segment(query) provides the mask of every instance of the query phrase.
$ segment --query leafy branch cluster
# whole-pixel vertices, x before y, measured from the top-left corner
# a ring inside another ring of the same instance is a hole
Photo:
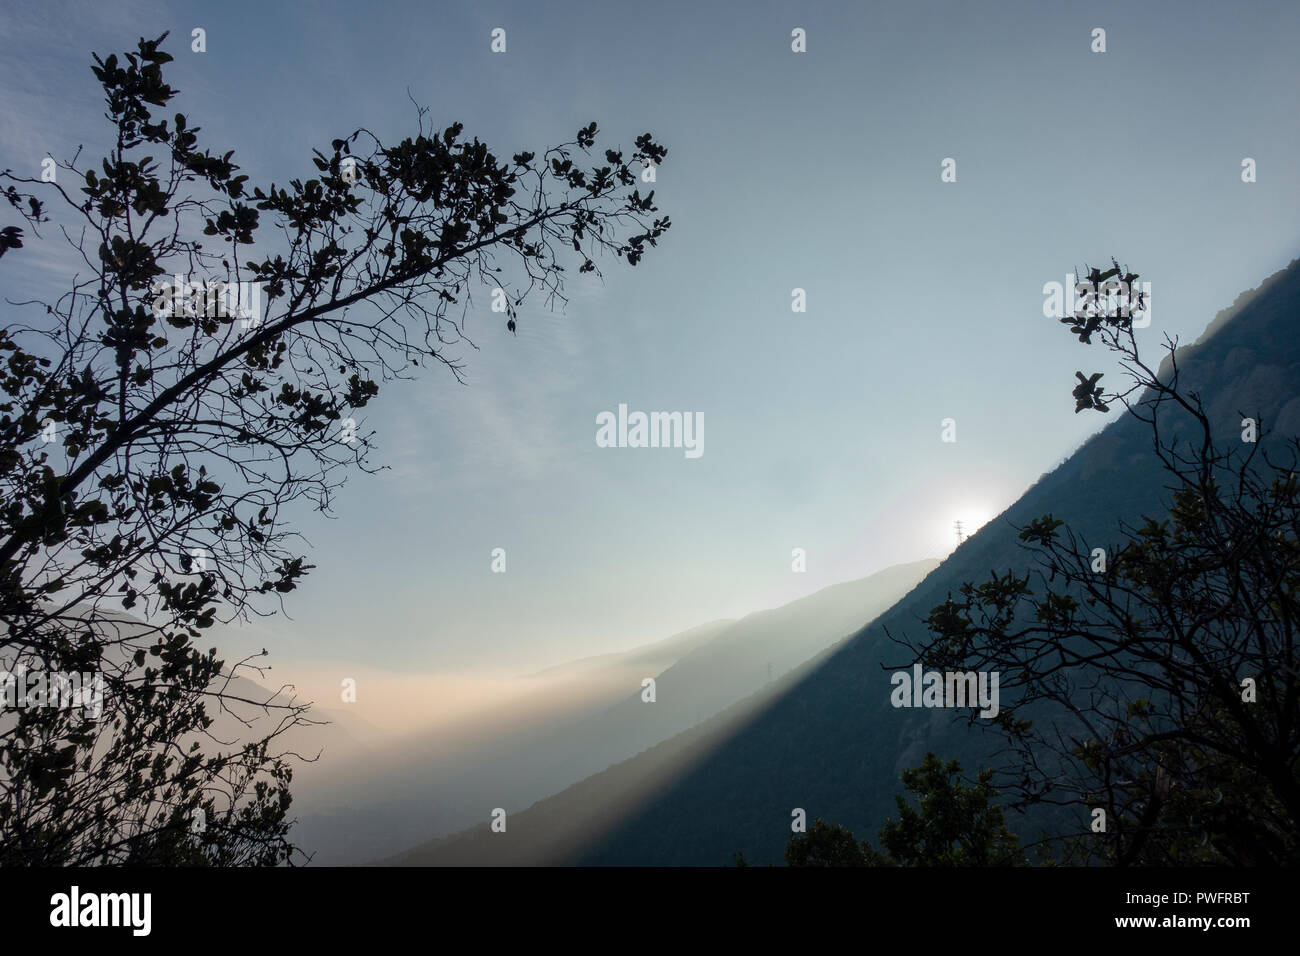
[[[1218,441],[1200,394],[1181,388],[1176,343],[1166,339],[1168,362],[1162,375],[1143,362],[1130,317],[1110,312],[1070,322],[1084,344],[1094,335],[1121,359],[1133,386],[1112,394],[1093,387],[1101,375],[1077,376],[1088,394],[1074,393],[1080,407],[1103,411],[1116,400],[1151,430],[1154,454],[1167,481],[1169,514],[1119,526],[1120,540],[1098,549],[1048,514],[1019,529],[1030,570],[993,575],[982,584],[967,583],[929,613],[927,638],[899,642],[934,667],[999,671],[1004,699],[996,724],[1005,741],[998,781],[1017,809],[1039,804],[1070,808],[1072,822],[1056,841],[1066,857],[1124,864],[1248,864],[1294,862],[1300,854],[1300,688],[1297,682],[1297,624],[1300,620],[1300,490],[1295,478],[1298,442]],[[1083,837],[1097,808],[1105,811],[1106,830]]]
[[[0,325],[0,666],[106,674],[106,715],[97,722],[69,709],[27,708],[0,720],[0,831],[6,860],[45,863],[153,861],[201,857],[214,862],[281,862],[293,856],[287,837],[291,754],[274,745],[306,720],[304,705],[280,693],[258,703],[273,729],[253,744],[214,740],[211,711],[245,720],[229,681],[248,661],[229,666],[195,644],[213,624],[275,612],[311,567],[292,521],[298,503],[327,512],[348,472],[373,469],[374,433],[358,421],[383,384],[431,364],[461,374],[450,348],[460,342],[475,288],[508,291],[510,330],[530,294],[561,304],[569,256],[580,273],[595,273],[606,254],[636,265],[671,225],[637,186],[640,170],[665,160],[666,150],[645,133],[628,154],[610,148],[595,163],[596,123],[559,146],[502,160],[458,123],[433,131],[419,107],[417,133],[391,146],[363,128],[312,154],[315,177],[252,185],[227,152],[208,150],[188,117],[167,110],[177,91],[164,81],[166,33],[129,53],[93,59],[116,140],[98,165],[64,160],[54,183],[0,171],[5,197],[37,240],[56,228],[76,258],[79,272],[58,297],[9,303],[18,318]],[[174,308],[171,276],[200,287],[261,287],[264,311],[251,319],[209,308],[211,296]],[[32,241],[20,226],[7,226],[0,254],[13,268]]]

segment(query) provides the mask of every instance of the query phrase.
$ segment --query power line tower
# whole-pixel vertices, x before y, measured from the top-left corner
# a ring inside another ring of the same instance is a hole
[[[962,521],[959,519],[954,522],[954,529],[957,537],[958,545],[960,545],[964,540],[965,536]]]

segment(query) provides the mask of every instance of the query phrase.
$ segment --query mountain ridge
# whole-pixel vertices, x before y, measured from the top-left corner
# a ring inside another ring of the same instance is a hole
[[[860,836],[871,836],[893,811],[902,769],[919,764],[927,750],[961,762],[968,773],[989,762],[998,742],[992,735],[972,734],[952,711],[892,708],[887,666],[903,655],[888,635],[923,635],[925,615],[965,581],[983,581],[992,569],[1023,566],[1023,551],[1015,529],[1047,512],[1064,521],[1085,541],[1110,544],[1121,522],[1167,513],[1166,485],[1151,453],[1149,428],[1130,415],[1122,414],[1028,488],[1014,503],[962,544],[890,609],[802,667],[794,681],[742,721],[731,708],[707,723],[513,816],[507,834],[488,834],[486,825],[451,842],[413,848],[389,862],[516,862],[613,865],[721,865],[742,850],[751,863],[779,863],[789,836],[792,809],[844,824]],[[1288,336],[1300,307],[1300,261],[1296,259],[1218,312],[1195,342],[1177,350],[1182,386],[1202,392],[1216,434],[1227,435],[1240,428],[1239,411],[1249,407],[1284,434],[1300,433],[1300,347]],[[567,832],[569,840],[544,846],[542,830]],[[1031,832],[1035,821],[1012,817],[1011,825]],[[511,844],[529,849],[511,858]],[[642,780],[640,788],[626,785],[630,777]],[[1068,414],[1068,396],[1062,393],[1063,414]]]

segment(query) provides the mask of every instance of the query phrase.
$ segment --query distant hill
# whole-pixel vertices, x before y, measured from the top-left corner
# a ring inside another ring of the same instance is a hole
[[[874,836],[885,817],[894,814],[901,770],[919,763],[927,750],[962,760],[967,771],[985,763],[996,741],[955,721],[953,711],[891,708],[888,670],[904,655],[884,631],[922,636],[927,612],[965,581],[983,581],[993,570],[1024,569],[1026,558],[1015,529],[1045,512],[1064,520],[1092,546],[1112,546],[1120,520],[1167,513],[1165,478],[1152,458],[1150,428],[1123,414],[966,542],[896,606],[794,676],[788,688],[749,709],[737,705],[712,720],[511,817],[506,834],[490,834],[485,823],[469,833],[419,847],[390,863],[529,863],[721,865],[742,849],[750,863],[781,862],[793,808],[843,824],[862,836]],[[1181,387],[1201,392],[1216,431],[1226,438],[1239,434],[1241,417],[1259,415],[1281,434],[1300,434],[1300,265],[1298,259],[1218,315],[1198,342],[1179,351]],[[1153,335],[1141,347],[1154,359],[1160,344]],[[1068,393],[1062,393],[1062,415],[1072,413]]]
[[[665,639],[623,651],[568,662],[517,679],[512,693],[480,710],[403,735],[384,734],[368,739],[366,748],[350,747],[346,725],[339,725],[335,714],[312,707],[312,714],[331,720],[331,726],[314,731],[315,738],[327,744],[319,760],[296,767],[293,790],[294,840],[324,864],[352,863],[396,850],[422,835],[454,830],[482,810],[472,796],[486,759],[516,759],[520,748],[553,735],[562,741],[566,732],[626,697],[629,687],[639,687],[642,677],[658,674],[735,623],[728,618],[697,626]],[[558,780],[557,788],[584,774]]]
[[[596,674],[609,681],[623,681],[628,674],[659,673],[692,651],[712,641],[718,634],[735,623],[735,619],[722,619],[697,626],[674,636],[625,651],[593,656],[557,665],[526,675],[521,679],[546,681],[576,677],[586,678]],[[613,691],[615,698],[623,696],[624,685]]]
[[[652,748],[626,778],[616,770],[597,779],[615,805],[646,783],[646,767],[667,767],[681,760],[698,743],[713,738],[717,722],[701,735],[687,729],[724,710],[721,725],[734,727],[785,687],[819,654],[895,603],[940,563],[933,559],[891,567],[862,579],[832,586],[780,607],[748,615],[684,657],[657,677],[655,703],[642,701],[639,684],[623,701],[580,724],[566,727],[560,737],[539,741],[531,737],[510,756],[495,753],[480,774],[496,779],[495,789],[481,789],[475,820],[486,820],[492,808],[520,809],[535,799],[648,748]],[[504,852],[497,863],[538,863],[552,845],[515,847],[513,842],[493,847]],[[515,801],[491,800],[493,794],[510,793],[510,785],[524,779],[551,781],[551,785]],[[564,841],[567,828],[558,826],[546,839]],[[414,862],[429,862],[419,850],[409,854]],[[655,746],[681,733],[672,747]],[[583,819],[579,827],[590,828],[591,819]]]
[[[650,646],[551,668],[525,680],[554,709],[568,697],[566,688],[591,681],[594,674],[623,675],[618,701],[579,713],[538,708],[493,715],[492,725],[404,738],[383,749],[335,766],[333,774],[313,774],[295,793],[295,810],[302,823],[294,838],[320,851],[320,862],[358,862],[388,854],[486,819],[494,807],[520,808],[651,747],[764,688],[775,688],[777,680],[891,605],[939,563],[933,559],[889,568],[861,580],[835,585],[778,608],[756,612],[736,622],[716,622]],[[656,702],[642,701],[642,679],[656,678]]]

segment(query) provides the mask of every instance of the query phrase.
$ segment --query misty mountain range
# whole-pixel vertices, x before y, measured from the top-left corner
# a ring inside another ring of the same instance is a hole
[[[706,624],[650,645],[568,663],[527,676],[521,683],[524,692],[508,707],[496,709],[490,716],[408,734],[379,746],[356,746],[359,734],[352,722],[341,723],[337,740],[331,727],[314,728],[322,758],[295,771],[295,839],[324,864],[365,862],[488,819],[493,808],[519,809],[680,734],[725,710],[734,717],[752,711],[789,683],[790,673],[888,608],[937,566],[935,559],[894,566],[862,579],[834,585],[780,607]],[[655,678],[655,702],[642,700],[642,680]],[[333,719],[340,707],[313,713],[317,719]]]

